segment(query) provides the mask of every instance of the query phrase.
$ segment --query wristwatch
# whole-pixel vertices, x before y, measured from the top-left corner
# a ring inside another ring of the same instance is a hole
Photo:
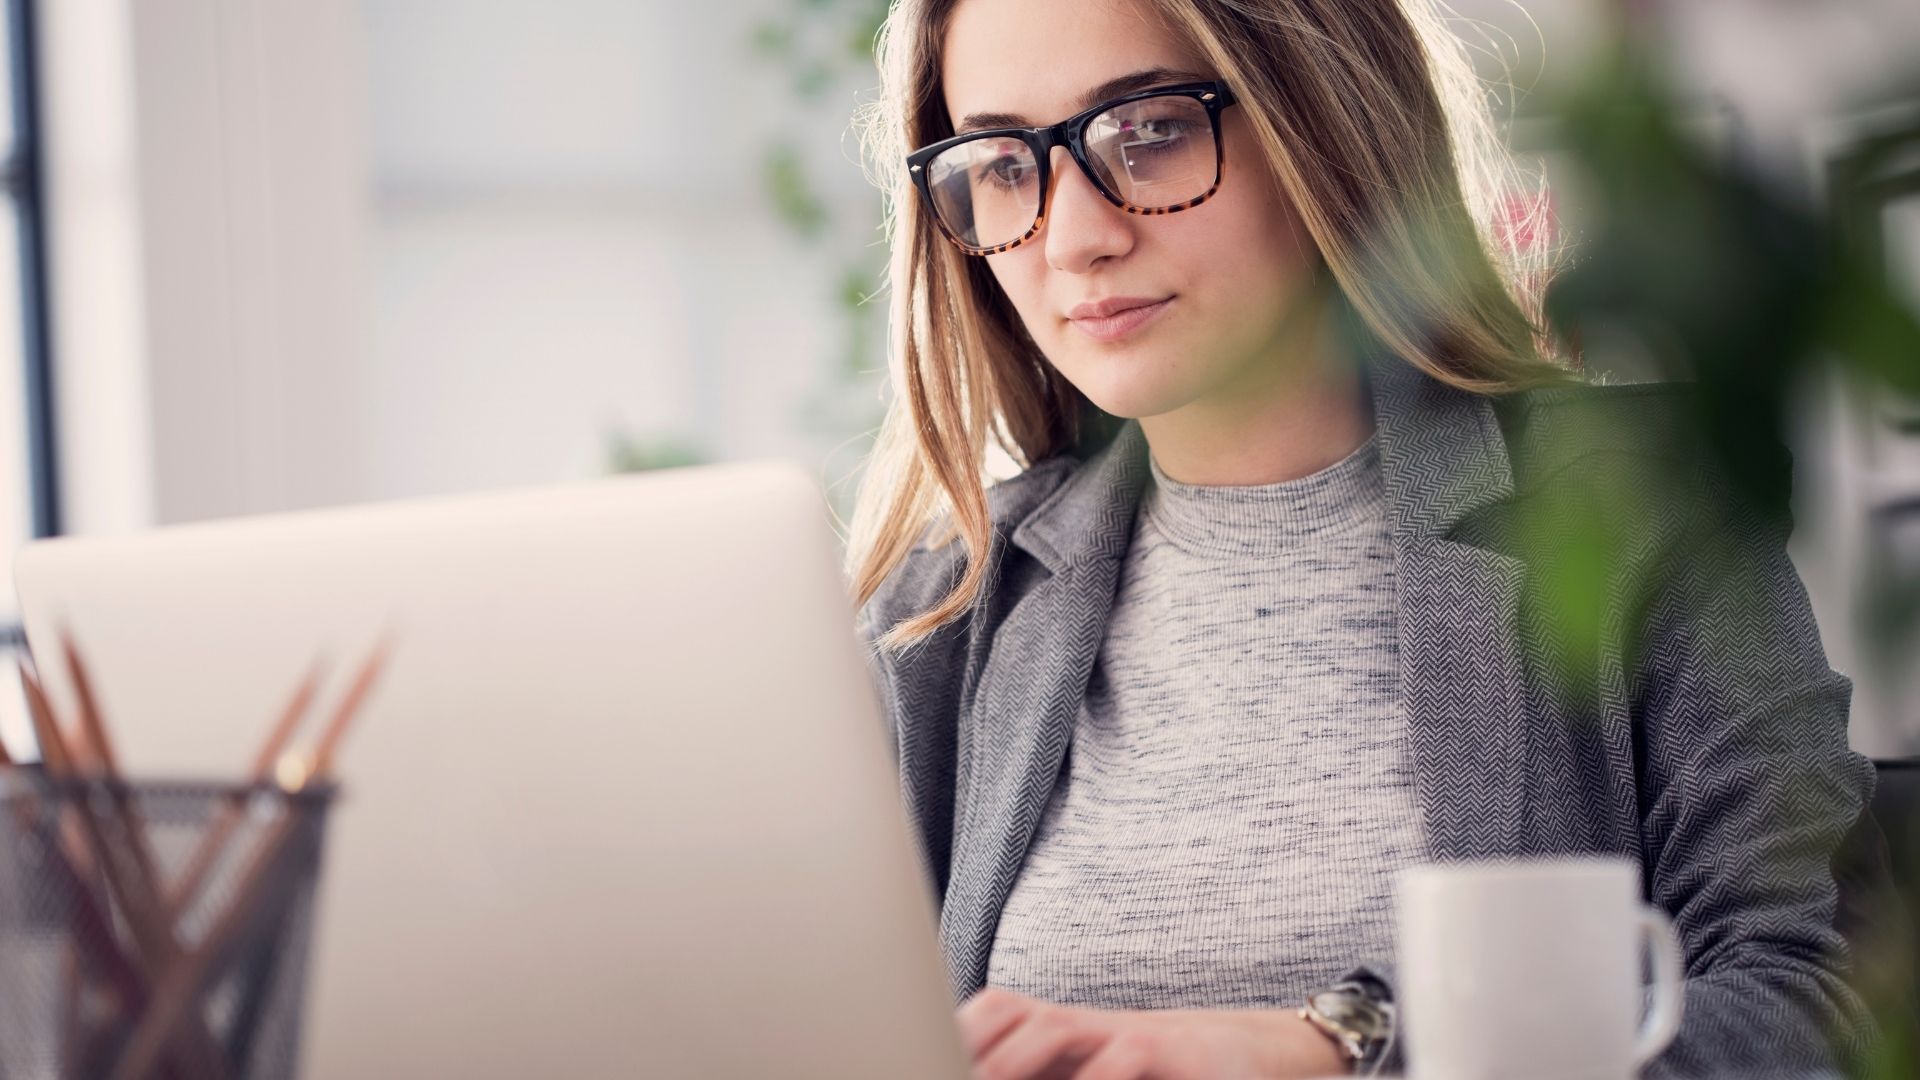
[[[1353,1072],[1369,1075],[1376,1071],[1390,1049],[1394,1034],[1394,1007],[1388,987],[1376,980],[1363,978],[1344,981],[1309,995],[1298,1015],[1333,1041],[1345,1056]]]

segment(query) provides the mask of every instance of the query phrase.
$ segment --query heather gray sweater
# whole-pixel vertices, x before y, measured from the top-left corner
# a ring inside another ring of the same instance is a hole
[[[1256,486],[1199,486],[1172,481],[1151,461],[1151,478],[1120,573],[1114,604],[1062,772],[998,925],[989,965],[988,982],[1058,1002],[1114,1008],[1269,1007],[1293,1004],[1366,959],[1392,955],[1392,874],[1423,856],[1406,719],[1398,701],[1395,574],[1377,447],[1371,439],[1344,460],[1299,480]]]

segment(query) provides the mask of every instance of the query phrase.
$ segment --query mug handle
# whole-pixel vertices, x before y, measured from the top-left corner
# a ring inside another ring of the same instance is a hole
[[[1654,981],[1652,1003],[1636,1040],[1633,1065],[1637,1069],[1667,1047],[1677,1033],[1683,1012],[1684,978],[1679,947],[1670,920],[1660,911],[1652,907],[1642,906],[1639,919],[1642,935],[1652,955]]]

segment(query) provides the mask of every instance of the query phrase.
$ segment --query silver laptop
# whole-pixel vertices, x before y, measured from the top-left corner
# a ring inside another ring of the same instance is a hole
[[[337,765],[344,796],[329,826],[302,1053],[305,1077],[957,1077],[967,1074],[934,931],[933,906],[912,847],[881,716],[857,643],[821,489],[796,465],[706,466],[527,491],[432,499],[171,527],[132,537],[38,541],[21,552],[15,574],[29,637],[58,708],[71,709],[72,691],[55,663],[58,625],[69,626],[91,666],[129,774],[238,777],[283,703],[320,653],[331,662],[323,707],[341,694],[360,660],[390,628],[392,659]]]

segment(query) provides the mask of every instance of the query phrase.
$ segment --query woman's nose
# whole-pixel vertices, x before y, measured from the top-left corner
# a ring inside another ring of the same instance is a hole
[[[1049,265],[1064,272],[1083,272],[1101,258],[1124,253],[1131,248],[1135,223],[1131,216],[1107,200],[1096,188],[1065,147],[1053,147],[1050,163],[1052,183],[1045,215],[1045,244]]]

